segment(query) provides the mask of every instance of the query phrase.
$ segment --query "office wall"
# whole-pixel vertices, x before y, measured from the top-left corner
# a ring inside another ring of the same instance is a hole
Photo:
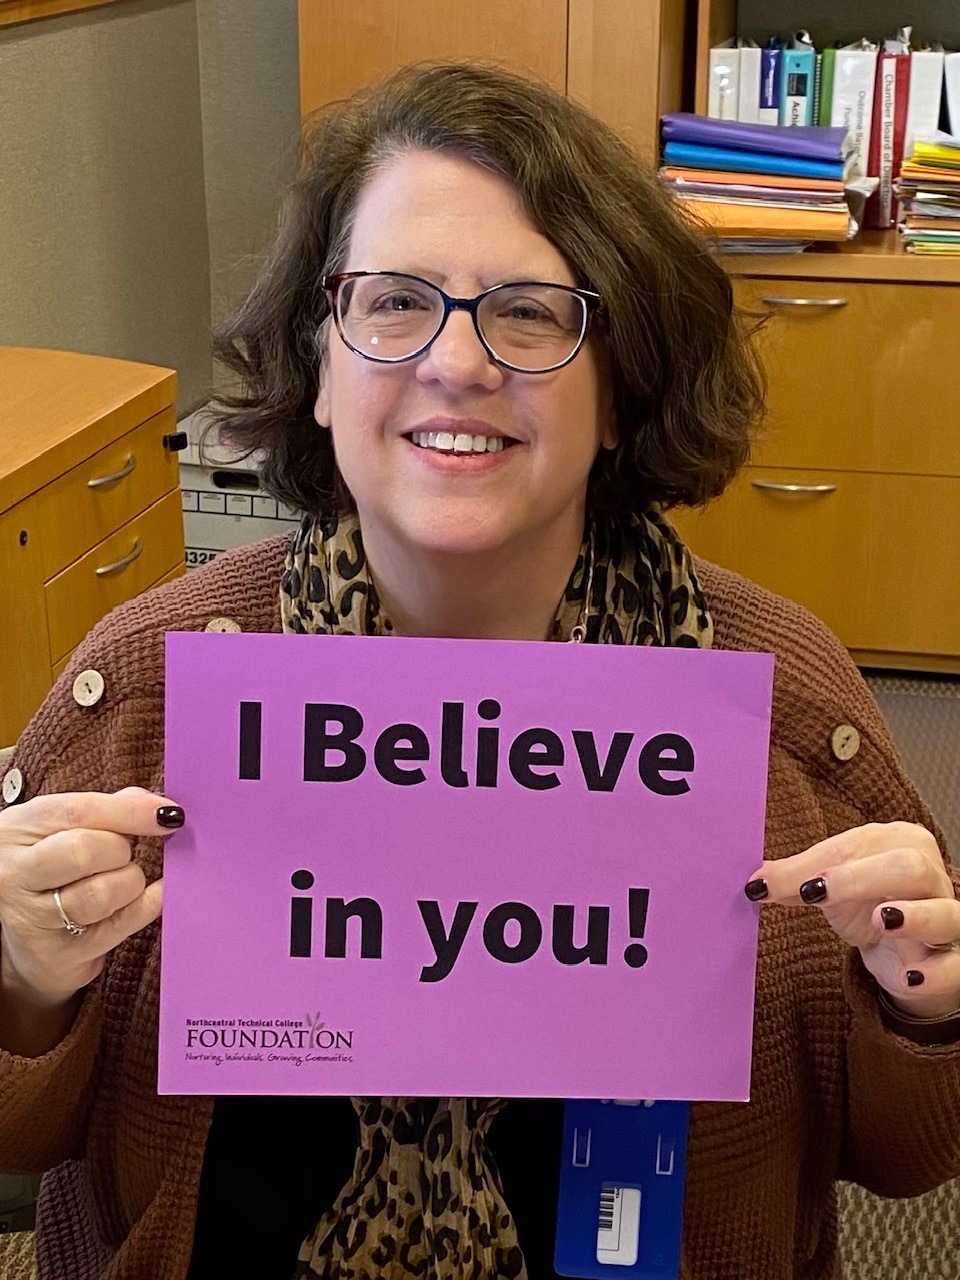
[[[210,250],[211,313],[215,324],[235,304],[252,282],[259,257],[275,229],[280,189],[293,173],[299,125],[299,86],[297,0],[197,0],[197,10],[207,218]]]
[[[212,381],[210,327],[253,276],[254,256],[272,231],[278,179],[298,123],[298,77],[295,0],[125,0],[122,4],[0,30],[0,344],[46,346],[107,354],[175,367],[180,375],[179,410],[184,414],[208,394]]]
[[[209,381],[209,260],[205,214],[196,9],[194,0],[133,0],[125,4],[7,28],[0,36],[0,240],[5,253],[0,292],[0,343],[67,348],[175,366],[181,378],[181,401],[197,396]]]

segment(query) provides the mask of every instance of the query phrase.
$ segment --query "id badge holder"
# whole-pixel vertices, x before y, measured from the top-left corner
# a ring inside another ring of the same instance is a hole
[[[689,1103],[676,1101],[634,1102],[572,1100],[566,1101],[554,1265],[558,1275],[592,1280],[677,1280],[680,1263]]]

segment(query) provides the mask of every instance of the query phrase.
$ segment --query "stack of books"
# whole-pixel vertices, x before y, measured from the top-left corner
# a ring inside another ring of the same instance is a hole
[[[716,120],[687,113],[673,113],[662,117],[663,163],[659,176],[682,210],[723,252],[798,251],[817,241],[847,241],[859,230],[846,197],[846,184],[850,178],[852,143],[845,129],[815,126],[786,127]]]
[[[916,141],[909,156],[902,166],[897,186],[900,203],[899,227],[908,251],[921,254],[960,255],[960,138],[941,135],[937,141]]]
[[[892,185],[903,158],[909,155],[914,141],[931,139],[940,127],[960,135],[960,52],[945,51],[941,43],[922,44],[912,40],[912,28],[904,25],[892,39],[869,38],[817,48],[811,34],[802,30],[789,37],[774,35],[761,48],[753,40],[734,38],[709,50],[708,114],[713,117],[759,123],[832,125],[847,129],[854,138],[856,173],[877,177],[879,186],[866,207],[866,226],[883,229],[893,226],[897,217]]]

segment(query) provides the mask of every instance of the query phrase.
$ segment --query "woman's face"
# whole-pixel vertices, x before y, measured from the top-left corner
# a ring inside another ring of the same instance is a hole
[[[571,364],[551,373],[527,374],[501,368],[490,360],[466,311],[454,311],[426,354],[398,365],[377,364],[352,353],[331,323],[316,410],[318,424],[331,427],[338,466],[355,499],[367,545],[394,546],[396,550],[470,556],[562,538],[560,545],[577,546],[582,535],[587,477],[600,445],[614,443],[612,396],[589,338]],[[526,280],[572,285],[576,282],[560,251],[528,222],[508,181],[463,158],[444,153],[414,151],[393,159],[371,179],[359,201],[344,271],[392,271],[421,276],[453,296],[472,297],[498,283]],[[505,436],[505,448],[477,455],[442,452],[413,442],[414,432]]]

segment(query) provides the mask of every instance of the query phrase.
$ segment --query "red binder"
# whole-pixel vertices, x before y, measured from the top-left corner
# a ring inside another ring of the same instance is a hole
[[[865,213],[865,226],[877,229],[886,229],[894,225],[896,212],[893,182],[898,175],[903,158],[903,147],[909,96],[910,55],[906,51],[901,53],[881,51],[878,55],[868,170],[869,175],[879,177],[879,189],[868,200]]]

